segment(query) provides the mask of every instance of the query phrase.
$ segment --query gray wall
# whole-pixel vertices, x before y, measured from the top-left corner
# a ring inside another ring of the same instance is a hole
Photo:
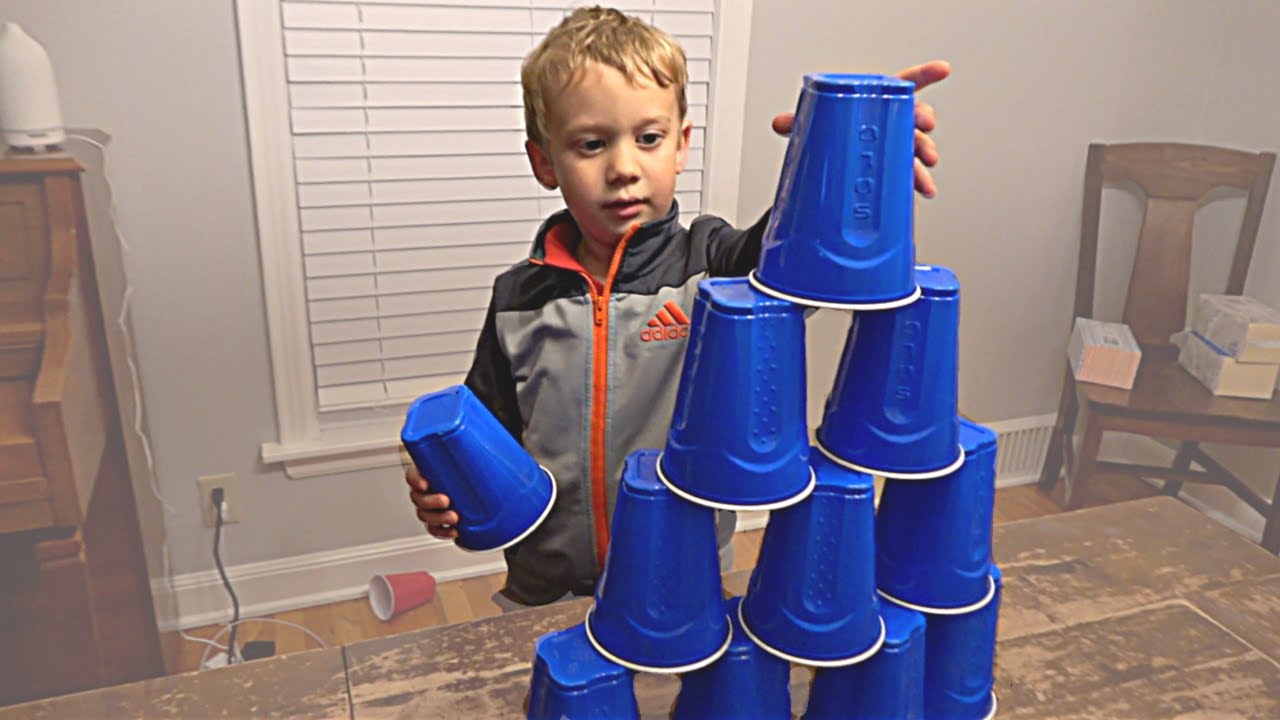
[[[770,116],[793,106],[801,75],[817,70],[886,71],[938,56],[953,60],[955,77],[925,95],[939,109],[944,162],[938,171],[941,196],[918,206],[920,258],[953,267],[964,282],[962,405],[980,420],[996,420],[1054,411],[1068,323],[1085,146],[1090,140],[1168,139],[1273,149],[1280,145],[1280,101],[1270,84],[1280,53],[1272,38],[1280,22],[1280,4],[1260,0],[1224,3],[1143,0],[1076,2],[812,2],[755,1],[739,215],[749,218],[770,203],[785,144],[767,128]],[[232,1],[228,0],[0,0],[0,18],[16,20],[47,47],[56,67],[67,125],[102,128],[114,137],[106,162],[129,252],[124,254],[143,396],[160,494],[175,509],[147,537],[167,537],[175,574],[211,569],[211,532],[200,523],[195,477],[229,470],[240,475],[243,522],[228,529],[225,557],[231,565],[417,535],[396,470],[294,481],[258,462],[259,445],[276,433]],[[1271,198],[1249,291],[1280,304],[1280,286],[1266,281],[1280,262],[1279,182]],[[820,314],[812,323],[814,401],[822,399],[843,335],[842,317]],[[1222,224],[1215,207],[1206,221],[1214,234]],[[1109,213],[1108,223],[1134,222]]]
[[[953,268],[962,280],[961,409],[985,422],[1056,412],[1073,300],[1085,156],[1088,143],[1160,140],[1226,145],[1253,150],[1280,150],[1280,96],[1269,79],[1280,65],[1280,3],[1263,0],[1079,0],[883,1],[757,0],[754,6],[739,213],[748,218],[771,203],[786,143],[772,136],[766,117],[793,106],[805,72],[889,72],[938,57],[952,61],[953,77],[921,94],[937,108],[942,164],[934,171],[941,190],[935,199],[917,203],[916,238],[919,259]],[[1104,202],[1101,275],[1096,302],[1100,316],[1118,321],[1142,207],[1125,190],[1108,191]],[[1230,258],[1220,241],[1236,238],[1243,200],[1229,195],[1204,207],[1197,222],[1193,291],[1222,291]],[[810,320],[810,418],[816,422],[837,361],[848,318],[842,313],[822,312]],[[1273,182],[1246,291],[1277,306],[1280,298],[1280,180]],[[1234,454],[1227,459],[1268,497],[1280,459],[1275,453]],[[1257,517],[1231,499],[1227,511]]]
[[[937,57],[952,61],[953,77],[921,94],[938,109],[941,164],[936,171],[940,195],[916,206],[918,258],[955,269],[963,284],[961,404],[965,411],[987,422],[1055,411],[1073,294],[1085,150],[1090,141],[1174,140],[1273,150],[1280,146],[1280,97],[1259,78],[1280,62],[1274,31],[1280,27],[1280,4],[1263,0],[1211,4],[1200,0],[901,2],[759,1],[755,4],[742,172],[740,206],[744,217],[771,203],[784,147],[760,118],[793,107],[803,73],[819,71],[891,71]],[[1273,187],[1248,290],[1271,302],[1280,301],[1275,269],[1280,261],[1280,184]],[[1111,267],[1099,294],[1099,307],[1119,314],[1118,282],[1127,281],[1127,268]],[[1138,206],[1120,193],[1108,194],[1132,214],[1107,212],[1108,227],[1136,227]],[[836,360],[814,359],[815,379],[827,375]],[[1235,232],[1236,227],[1216,222],[1203,235]],[[1206,221],[1226,216],[1215,207],[1206,209]],[[834,329],[845,321],[834,315],[822,319]],[[1107,246],[1126,262],[1124,247]],[[1227,265],[1215,264],[1223,279]]]

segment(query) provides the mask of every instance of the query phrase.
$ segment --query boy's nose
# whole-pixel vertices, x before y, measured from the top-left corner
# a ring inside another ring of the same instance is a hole
[[[634,152],[627,148],[617,148],[611,155],[609,169],[609,181],[616,184],[623,184],[635,181],[639,178],[639,164]]]

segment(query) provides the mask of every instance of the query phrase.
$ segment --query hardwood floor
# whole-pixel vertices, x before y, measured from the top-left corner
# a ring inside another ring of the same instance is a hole
[[[433,601],[384,623],[376,619],[364,598],[273,614],[267,618],[304,626],[333,646],[429,627],[497,615],[501,611],[489,598],[501,586],[504,575],[499,573],[439,584]],[[1061,512],[1062,491],[1061,484],[1052,497],[1040,492],[1034,484],[997,490],[994,520],[998,524]],[[274,640],[277,655],[320,647],[319,643],[301,630],[275,623],[251,621],[239,626],[237,644],[241,645],[250,640]],[[162,637],[167,670],[171,673],[189,672],[199,668],[202,655],[208,647],[201,643],[184,640],[176,633],[167,633]],[[1110,482],[1098,482],[1087,505],[1101,505],[1155,495],[1155,491],[1143,483],[1127,478],[1109,478]],[[734,539],[734,570],[754,567],[763,530],[739,532]],[[211,639],[223,626],[214,625],[188,630],[188,635]],[[227,639],[225,633],[219,641],[225,645]]]

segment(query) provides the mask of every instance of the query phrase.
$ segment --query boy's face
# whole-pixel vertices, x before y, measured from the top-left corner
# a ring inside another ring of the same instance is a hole
[[[582,231],[582,242],[590,242],[610,254],[632,225],[662,218],[669,212],[673,201],[677,174],[684,170],[692,124],[681,118],[674,88],[664,88],[645,78],[633,83],[613,67],[590,63],[557,95],[547,100],[546,147],[525,143],[535,176],[548,189],[560,188],[564,201]]]

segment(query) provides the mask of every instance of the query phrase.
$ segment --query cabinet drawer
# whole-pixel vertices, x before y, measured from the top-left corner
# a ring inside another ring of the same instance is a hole
[[[50,492],[47,480],[42,477],[30,477],[18,479],[0,481],[0,534],[49,527],[54,524],[54,516],[50,498]]]

